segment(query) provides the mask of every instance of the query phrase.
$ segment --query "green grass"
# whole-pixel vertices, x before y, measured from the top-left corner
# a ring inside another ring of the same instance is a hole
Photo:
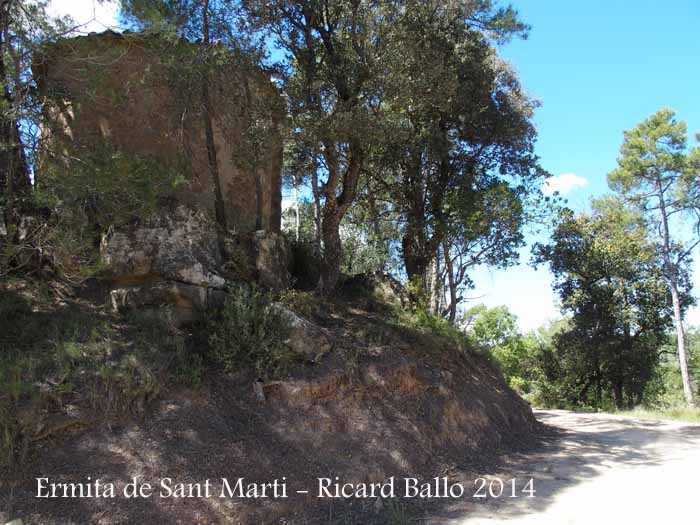
[[[183,384],[196,387],[201,382],[203,367],[201,356],[194,352],[191,337],[174,329],[164,310],[148,316],[145,312],[128,316],[116,315],[97,305],[84,301],[62,301],[43,291],[41,284],[28,281],[0,288],[0,468],[21,464],[28,440],[36,433],[45,415],[58,412],[68,403],[78,406],[81,413],[95,419],[142,415],[149,402],[167,385]]]
[[[690,408],[686,406],[673,406],[675,407],[650,409],[651,408],[638,407],[631,410],[614,412],[619,415],[643,419],[651,419],[674,420],[695,423],[700,423],[700,408]]]

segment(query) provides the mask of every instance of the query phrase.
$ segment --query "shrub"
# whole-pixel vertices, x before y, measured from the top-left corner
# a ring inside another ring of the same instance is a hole
[[[301,291],[293,289],[289,289],[279,293],[278,297],[278,301],[282,304],[303,317],[308,318],[312,318],[317,314],[319,307],[319,302],[313,293]]]
[[[98,247],[101,236],[111,228],[121,226],[131,221],[144,219],[159,209],[186,182],[184,161],[176,160],[168,164],[151,157],[130,155],[105,144],[88,151],[76,152],[71,161],[42,158],[38,166],[40,173],[36,186],[26,204],[23,229],[27,231],[20,241],[7,242],[0,246],[0,273],[31,273],[46,267],[67,280],[77,282],[102,271]]]
[[[246,367],[253,367],[257,374],[264,377],[278,376],[284,373],[293,360],[294,355],[285,344],[291,329],[289,322],[279,307],[275,306],[268,294],[253,286],[239,285],[230,290],[223,307],[212,316],[209,325],[209,350],[212,357],[228,372],[239,370]]]
[[[39,201],[50,208],[77,215],[78,219],[103,229],[124,224],[134,219],[143,219],[159,209],[163,199],[173,195],[185,182],[186,167],[183,161],[177,160],[169,165],[155,158],[128,154],[107,144],[88,151],[80,151],[79,159],[66,164],[46,162],[38,188]]]
[[[313,290],[319,281],[320,273],[320,260],[318,255],[312,242],[303,240],[290,242],[290,265],[289,270],[293,280],[295,287],[304,290]]]

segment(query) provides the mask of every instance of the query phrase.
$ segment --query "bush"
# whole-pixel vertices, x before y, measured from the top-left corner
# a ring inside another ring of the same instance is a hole
[[[128,154],[107,144],[77,154],[80,159],[67,164],[46,162],[37,190],[40,202],[50,208],[75,215],[77,219],[103,229],[113,226],[119,226],[136,219],[143,219],[159,209],[163,200],[173,195],[186,181],[186,169],[184,161],[177,160],[168,165],[155,158]]]
[[[98,249],[101,236],[111,228],[121,226],[135,220],[143,220],[161,208],[164,202],[173,197],[186,181],[184,161],[176,160],[168,164],[151,157],[130,155],[105,144],[88,151],[77,151],[71,161],[42,158],[38,168],[40,174],[33,192],[25,204],[23,228],[25,232],[21,240],[0,244],[0,273],[32,273],[45,267],[69,281],[79,282],[103,270]]]
[[[320,278],[320,260],[317,254],[313,242],[303,240],[299,241],[290,241],[290,265],[289,269],[295,287],[302,290],[311,290],[315,288]]]
[[[303,317],[310,319],[316,316],[319,310],[320,303],[316,296],[312,293],[293,289],[288,289],[279,293],[277,298],[278,302],[295,312]]]
[[[452,343],[455,347],[464,352],[473,350],[473,346],[464,332],[457,326],[445,318],[430,313],[427,309],[420,306],[416,306],[411,310],[406,310],[398,304],[392,306],[393,312],[392,316],[397,324],[416,329],[425,333],[444,338]]]
[[[253,367],[257,374],[263,377],[274,377],[283,374],[294,359],[294,355],[285,344],[291,329],[288,321],[279,307],[275,306],[268,295],[254,286],[240,285],[230,291],[222,308],[213,315],[209,323],[209,350],[212,357],[228,372],[239,370],[248,367]]]

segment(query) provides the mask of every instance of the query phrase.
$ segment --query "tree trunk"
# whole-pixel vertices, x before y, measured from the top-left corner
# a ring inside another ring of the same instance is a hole
[[[407,276],[409,281],[421,281],[425,286],[425,282],[430,260],[421,248],[419,239],[416,239],[417,235],[411,230],[409,225],[409,229],[404,235],[402,239],[402,256]]]
[[[671,291],[674,314],[674,318],[676,327],[679,362],[684,393],[688,405],[693,407],[694,401],[690,379],[687,362],[685,335],[682,318],[682,314],[679,296],[677,289],[677,285],[674,281],[671,285]]]
[[[403,189],[405,193],[406,211],[406,229],[402,238],[402,255],[407,276],[409,281],[421,288],[424,296],[429,264],[435,258],[426,253],[427,242],[427,230],[425,208],[425,195],[421,175],[421,159],[419,154],[413,154],[410,159],[404,167],[404,176]]]
[[[659,201],[659,208],[661,216],[663,239],[663,257],[669,283],[672,299],[675,325],[677,334],[677,342],[679,363],[684,393],[688,406],[693,406],[694,402],[692,388],[688,370],[684,329],[683,324],[682,312],[678,288],[676,268],[671,259],[671,245],[668,218],[661,179],[657,178],[657,194]]]
[[[211,177],[214,188],[215,208],[215,216],[219,229],[219,246],[222,256],[225,257],[225,248],[223,240],[223,234],[227,229],[227,221],[223,196],[221,187],[214,133],[211,117],[211,106],[208,87],[209,81],[209,74],[202,74],[202,104],[208,162]],[[209,25],[209,0],[204,0],[202,8],[203,38],[203,45],[207,53],[210,44]]]
[[[328,143],[324,145],[324,154],[326,158],[328,169],[328,179],[323,188],[325,198],[321,226],[323,246],[323,253],[321,263],[321,274],[317,290],[322,295],[330,295],[335,289],[339,280],[342,249],[339,229],[342,219],[350,206],[355,200],[364,154],[361,144],[352,141],[349,145],[349,161],[342,174],[342,193],[337,197],[337,191],[341,183],[340,165],[339,157],[334,144]]]
[[[446,238],[443,242],[443,249],[445,261],[445,265],[448,278],[448,282],[450,298],[449,311],[449,318],[450,322],[454,323],[456,319],[457,307],[457,291],[454,276],[453,262],[450,253],[449,244]]]
[[[256,231],[263,229],[263,198],[262,177],[257,168],[257,152],[254,152],[253,165],[253,170],[255,182],[256,194],[256,222],[255,227]]]
[[[332,293],[336,288],[340,275],[340,267],[342,252],[341,242],[339,232],[339,228],[341,217],[336,207],[331,205],[327,202],[324,208],[322,224],[323,250],[323,255],[321,259],[320,272],[320,279],[318,285],[318,292],[322,295],[326,296]]]
[[[294,183],[293,192],[294,196],[295,214],[295,240],[299,243],[300,237],[300,213],[299,206],[298,185],[295,178]]]
[[[374,197],[374,194],[368,184],[368,202],[370,209],[370,219],[374,236],[373,244],[375,249],[379,251],[381,248],[382,256],[379,269],[380,273],[386,273],[388,250],[384,249],[386,248],[382,235],[380,226],[376,201]]]
[[[441,278],[440,257],[435,257],[431,264],[431,275],[430,289],[431,293],[430,302],[430,310],[433,315],[439,315],[441,308]]]
[[[618,410],[625,408],[624,404],[623,391],[623,387],[621,381],[616,381],[613,385],[613,389],[615,405]]]
[[[3,82],[3,96],[6,108],[7,117],[0,119],[0,197],[5,196],[3,214],[2,219],[8,230],[7,242],[13,243],[18,241],[16,237],[17,231],[21,218],[17,205],[17,197],[20,192],[27,191],[32,187],[29,172],[29,166],[20,133],[18,117],[22,102],[22,85],[20,75],[20,59],[16,49],[12,45],[10,31],[12,0],[0,3],[0,76]],[[8,73],[5,63],[6,56],[10,58],[13,71]]]
[[[10,10],[12,5],[12,1],[5,1],[0,7],[0,76],[3,80],[3,97],[6,104],[6,110],[10,115],[0,121],[0,195],[5,194],[7,199],[7,218],[8,224],[13,221],[14,198],[18,192],[25,191],[31,187],[28,164],[25,151],[22,144],[17,117],[10,114],[19,111],[22,101],[19,57],[12,46],[10,38]],[[4,60],[8,56],[12,61],[13,70],[11,75],[12,79],[10,84]]]
[[[319,186],[318,173],[318,163],[316,157],[316,151],[314,151],[313,156],[311,174],[312,189],[314,212],[314,247],[316,255],[320,258],[321,252],[321,241],[322,237],[321,226],[322,219],[321,214],[321,191]]]
[[[406,208],[404,212],[406,227],[402,240],[402,257],[407,276],[414,286],[414,291],[411,298],[412,302],[429,300],[427,287],[428,275],[431,262],[439,256],[439,248],[444,237],[444,232],[442,228],[433,228],[432,233],[427,221],[425,177],[423,171],[422,159],[420,153],[414,153],[404,167],[404,174],[402,183]],[[439,208],[441,204],[432,202],[431,209]]]

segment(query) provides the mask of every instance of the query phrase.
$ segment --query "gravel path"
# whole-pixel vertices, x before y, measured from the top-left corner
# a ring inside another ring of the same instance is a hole
[[[447,517],[429,521],[433,523],[481,525],[501,522],[544,525],[587,524],[652,524],[678,522],[697,523],[700,497],[700,426],[668,421],[642,420],[604,414],[579,414],[558,410],[540,410],[535,413],[541,422],[559,429],[560,436],[549,441],[542,451],[515,459],[507,469],[509,475],[518,477],[518,484],[523,484],[530,477],[534,478],[535,497],[488,498],[477,504],[470,501],[452,509]],[[503,476],[500,472],[489,477]]]

